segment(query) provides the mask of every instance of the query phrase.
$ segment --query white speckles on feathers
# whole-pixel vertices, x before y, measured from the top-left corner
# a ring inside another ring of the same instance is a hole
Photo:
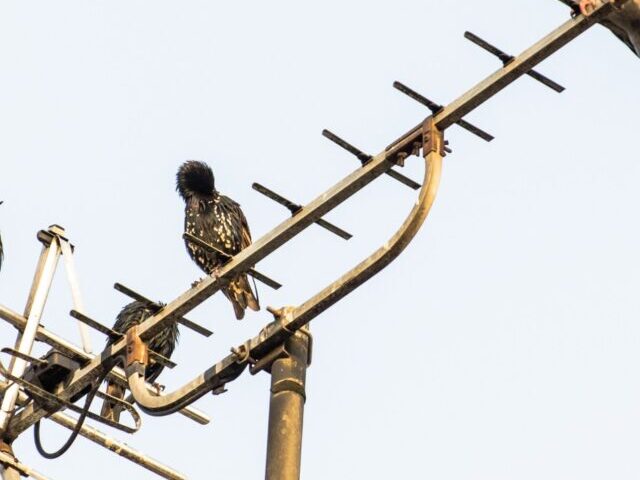
[[[178,189],[185,200],[185,231],[199,237],[204,241],[216,247],[230,256],[234,256],[252,243],[248,223],[238,203],[214,190],[207,194],[189,191],[190,184],[201,185],[206,184],[204,180],[192,177],[196,175],[213,176],[208,167],[200,162],[185,162],[178,172]],[[241,319],[244,315],[244,310],[248,307],[254,310],[259,310],[259,306],[248,281],[245,273],[233,279],[223,291],[232,304],[237,318]],[[194,262],[208,274],[212,274],[227,261],[227,258],[214,252],[210,252],[198,246],[186,241],[187,251]],[[188,181],[192,183],[183,185],[179,182]]]

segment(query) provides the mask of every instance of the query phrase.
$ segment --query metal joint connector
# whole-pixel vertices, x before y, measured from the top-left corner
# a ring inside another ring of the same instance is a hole
[[[138,327],[134,326],[127,331],[126,336],[127,345],[126,354],[126,368],[137,362],[138,363],[145,366],[148,365],[149,358],[147,345],[143,342],[138,334]]]
[[[299,394],[306,402],[306,395],[305,386],[301,383],[297,381],[290,379],[284,379],[274,383],[271,388],[271,393],[275,395],[282,392],[293,392]]]
[[[423,124],[423,154],[426,158],[430,153],[437,153],[442,156],[446,156],[445,142],[443,132],[440,131],[435,124],[433,117],[428,117]]]

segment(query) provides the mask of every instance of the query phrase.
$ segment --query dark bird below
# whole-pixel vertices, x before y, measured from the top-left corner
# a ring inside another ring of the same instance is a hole
[[[251,244],[251,235],[247,221],[238,203],[216,191],[213,172],[206,163],[198,161],[187,161],[180,166],[177,175],[177,190],[185,202],[185,232],[195,236],[216,247],[230,256],[234,256]],[[248,281],[246,274],[240,274],[221,289],[232,304],[237,319],[243,319],[246,307],[256,311],[260,309],[258,301]],[[214,276],[227,259],[214,252],[210,252],[195,244],[185,241],[188,253],[193,261],[206,273]]]
[[[114,325],[113,330],[119,333],[125,334],[127,330],[136,325],[140,324],[156,312],[146,304],[138,301],[134,301],[124,307],[118,315]],[[172,322],[170,325],[158,333],[147,345],[149,349],[167,358],[170,358],[177,344],[179,336],[179,332],[177,322]],[[101,412],[102,416],[118,423],[121,411],[121,407],[113,402],[105,399]],[[160,375],[164,367],[161,365],[150,360],[145,371],[145,379],[152,384]],[[124,399],[125,388],[118,384],[109,382],[106,390],[108,394],[120,399]],[[106,346],[111,345],[115,340],[109,339]]]

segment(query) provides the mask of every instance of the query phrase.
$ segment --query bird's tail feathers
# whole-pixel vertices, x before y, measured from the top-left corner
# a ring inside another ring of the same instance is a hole
[[[196,196],[210,196],[214,194],[215,190],[215,182],[213,172],[209,165],[200,161],[190,160],[183,163],[179,169],[176,177],[177,183],[176,188],[180,195],[186,200],[191,197]]]
[[[236,317],[239,320],[243,319],[246,308],[256,311],[260,311],[260,305],[250,285],[246,275],[241,275],[235,280],[231,282],[224,292],[227,297],[232,303]]]

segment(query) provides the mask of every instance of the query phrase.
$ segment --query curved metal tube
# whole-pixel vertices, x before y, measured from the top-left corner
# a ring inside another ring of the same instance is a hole
[[[151,416],[164,416],[175,412],[192,403],[211,391],[216,389],[237,378],[245,368],[247,364],[237,362],[234,355],[230,355],[220,362],[204,372],[197,377],[174,392],[164,395],[153,395],[144,387],[144,367],[136,362],[127,371],[127,376],[131,393],[140,409]]]
[[[415,236],[426,219],[437,194],[442,170],[442,157],[440,148],[436,148],[425,156],[425,178],[417,200],[409,215],[400,228],[391,239],[369,257],[322,291],[295,309],[290,309],[282,322],[246,343],[244,349],[247,357],[259,358],[318,315],[376,274],[398,257]],[[162,416],[170,414],[193,402],[207,393],[218,388],[238,377],[248,363],[239,361],[237,355],[229,355],[220,362],[177,390],[168,394],[154,395],[145,387],[143,366],[135,362],[126,372],[131,392],[140,409],[152,416]],[[441,142],[441,134],[434,129],[431,133],[439,136]]]
[[[300,328],[386,267],[391,262],[396,259],[413,239],[424,223],[430,211],[438,191],[442,168],[442,158],[441,151],[429,153],[425,158],[425,176],[419,196],[412,210],[402,225],[396,232],[391,239],[365,260],[345,274],[341,278],[295,309],[292,314],[292,318],[285,327],[291,330],[296,330]]]

